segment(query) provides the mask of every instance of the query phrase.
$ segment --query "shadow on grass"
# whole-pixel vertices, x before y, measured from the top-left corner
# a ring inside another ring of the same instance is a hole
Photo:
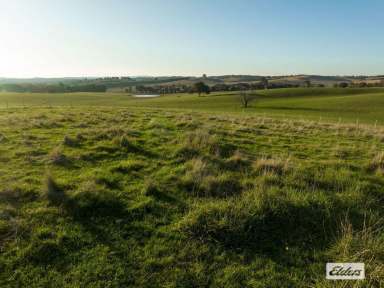
[[[264,105],[260,108],[264,109],[273,110],[282,110],[301,111],[306,111],[321,112],[325,113],[326,112],[334,112],[334,110],[330,109],[321,108],[305,107],[297,107],[291,106],[293,107],[281,106],[266,106]],[[258,107],[253,107],[256,108]]]
[[[240,253],[252,258],[258,255],[264,255],[271,258],[280,263],[295,260],[290,251],[300,251],[300,255],[307,253],[309,258],[312,251],[325,251],[337,237],[339,232],[341,219],[345,217],[346,207],[332,207],[320,202],[297,203],[283,200],[277,200],[273,204],[260,207],[255,210],[235,205],[217,204],[200,205],[185,216],[177,228],[189,238],[222,248],[236,253]],[[347,213],[356,226],[364,222],[364,217],[356,210],[352,210]]]

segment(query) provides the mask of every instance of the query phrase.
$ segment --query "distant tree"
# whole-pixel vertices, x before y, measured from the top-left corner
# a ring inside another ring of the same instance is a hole
[[[338,86],[341,88],[347,88],[349,85],[349,83],[345,82],[341,82],[341,84],[340,82]]]
[[[255,94],[251,94],[246,91],[242,90],[244,91],[240,91],[240,98],[243,108],[248,108],[248,106],[251,101],[256,99],[256,95]]]
[[[199,95],[200,97],[201,93],[204,93],[209,94],[210,90],[209,86],[207,85],[203,82],[198,82],[194,84],[194,88],[195,92],[197,92]]]
[[[266,77],[262,77],[261,81],[261,85],[262,85],[264,89],[268,89],[268,83],[269,85],[268,80]]]
[[[206,76],[208,75],[204,74],[201,76],[205,79],[208,77]]]
[[[309,88],[310,86],[311,88],[311,81],[310,80],[306,80],[304,81],[305,87]]]
[[[366,82],[360,82],[359,85],[359,87],[367,87],[368,86]]]

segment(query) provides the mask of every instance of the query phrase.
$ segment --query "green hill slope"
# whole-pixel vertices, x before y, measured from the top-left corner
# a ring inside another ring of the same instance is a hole
[[[82,106],[107,106],[130,107],[143,107],[192,110],[210,112],[226,112],[246,114],[265,115],[284,118],[320,120],[354,123],[359,122],[380,125],[384,123],[384,88],[379,88],[291,88],[287,89],[277,89],[254,91],[249,94],[256,94],[256,98],[247,109],[242,109],[238,92],[214,93],[200,97],[196,94],[174,94],[153,98],[139,99],[123,93],[72,93],[56,94],[22,93],[0,93],[0,108],[19,106],[29,107],[38,106],[69,106],[73,107]]]

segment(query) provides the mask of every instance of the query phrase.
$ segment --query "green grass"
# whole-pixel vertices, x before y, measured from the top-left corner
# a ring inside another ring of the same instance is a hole
[[[374,99],[378,106],[383,96],[381,91],[361,90],[342,97],[337,90],[327,90],[331,95],[295,95],[282,99],[278,91],[270,91],[246,113],[232,106],[236,101],[231,95],[199,97],[194,95],[172,96],[156,99],[137,100],[124,95],[103,94],[39,95],[16,95],[2,94],[0,102],[9,99],[9,108],[0,110],[0,287],[344,287],[345,282],[328,282],[324,279],[326,262],[366,262],[366,280],[352,283],[359,287],[379,287],[384,285],[384,225],[383,221],[384,161],[384,131],[382,127],[320,123],[312,121],[270,118],[258,113],[258,104],[266,111],[279,110],[277,114],[287,110],[280,107],[322,107],[331,101],[342,101],[346,106],[331,106],[347,115],[349,107],[369,109],[365,99]],[[157,106],[191,109],[196,111],[153,109]],[[28,108],[10,108],[22,99],[28,104]],[[50,98],[52,107],[33,107]],[[310,110],[308,117],[317,117],[316,111]],[[375,118],[365,115],[367,123]],[[280,90],[282,94],[294,91]],[[68,107],[71,98],[74,107]]]
[[[8,107],[23,106],[27,107],[38,106],[70,106],[74,107],[83,106],[147,107],[168,109],[179,109],[196,111],[250,114],[272,116],[281,118],[319,120],[347,123],[362,123],[384,125],[384,88],[378,88],[292,88],[290,89],[277,89],[256,91],[259,96],[253,101],[248,109],[242,109],[237,92],[215,93],[199,97],[195,94],[184,94],[168,95],[157,98],[147,99],[138,99],[122,93],[71,93],[65,94],[13,93],[0,93],[0,107]]]

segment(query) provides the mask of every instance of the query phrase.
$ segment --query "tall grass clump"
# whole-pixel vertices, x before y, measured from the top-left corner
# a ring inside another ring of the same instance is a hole
[[[146,196],[150,196],[155,197],[161,196],[162,193],[161,192],[159,188],[159,184],[157,183],[153,180],[149,179],[150,180],[145,181],[142,189],[142,194]]]
[[[288,170],[290,162],[290,159],[288,158],[284,160],[285,159],[261,158],[259,159],[258,159],[253,163],[253,167],[256,172],[261,174],[266,173],[273,173],[281,175],[282,174]]]
[[[67,135],[65,135],[63,139],[63,145],[71,147],[73,147],[77,145],[78,145],[78,143],[77,139],[71,137]]]
[[[232,153],[233,147],[223,141],[223,139],[216,135],[209,133],[209,131],[205,129],[197,129],[196,131],[190,132],[186,134],[181,142],[181,147],[177,150],[177,154],[189,159],[203,154],[219,157],[224,157],[228,156]]]
[[[84,182],[79,186],[77,190],[71,197],[71,208],[74,215],[81,218],[86,217],[96,216],[101,217],[106,217],[123,215],[125,210],[124,205],[120,198],[118,193],[110,190],[95,181],[91,179]]]
[[[377,153],[368,165],[368,169],[373,172],[384,174],[384,152],[379,152],[381,153]]]
[[[48,156],[50,163],[54,164],[55,165],[65,165],[69,163],[69,160],[65,154],[63,153],[61,148],[59,147],[54,147],[56,148],[52,149]]]
[[[327,253],[327,256],[334,262],[360,262],[365,263],[366,279],[364,282],[367,287],[382,287],[384,276],[384,239],[383,220],[373,220],[365,219],[364,224],[361,228],[354,227],[349,219],[346,217],[340,224],[340,235]]]
[[[122,149],[124,149],[130,152],[136,152],[140,150],[138,146],[135,143],[135,141],[128,137],[124,135],[122,136],[117,136],[112,139],[114,145]]]
[[[186,163],[186,172],[182,180],[183,185],[195,196],[214,197],[225,197],[235,195],[241,191],[241,185],[235,175],[231,173],[221,171],[213,165],[200,158],[195,158]]]
[[[7,141],[8,140],[6,136],[4,134],[0,133],[0,143],[3,143]]]
[[[248,166],[250,161],[249,160],[247,156],[245,154],[238,150],[236,150],[231,157],[229,157],[226,161],[226,166],[231,169],[235,170],[240,169],[242,169]]]
[[[291,192],[285,195],[279,190],[271,189],[266,191],[258,190],[249,191],[230,200],[218,201],[198,202],[180,222],[178,228],[190,238],[213,243],[218,242],[225,246],[240,249],[251,249],[265,253],[272,254],[291,248],[300,249],[304,248],[321,249],[327,246],[334,235],[333,217],[336,213],[324,199],[314,197],[310,198]]]
[[[204,154],[204,150],[208,147],[215,145],[215,141],[211,136],[206,130],[198,129],[198,130],[186,134],[181,141],[181,146],[176,152],[177,155],[182,157],[185,159],[190,159]]]

